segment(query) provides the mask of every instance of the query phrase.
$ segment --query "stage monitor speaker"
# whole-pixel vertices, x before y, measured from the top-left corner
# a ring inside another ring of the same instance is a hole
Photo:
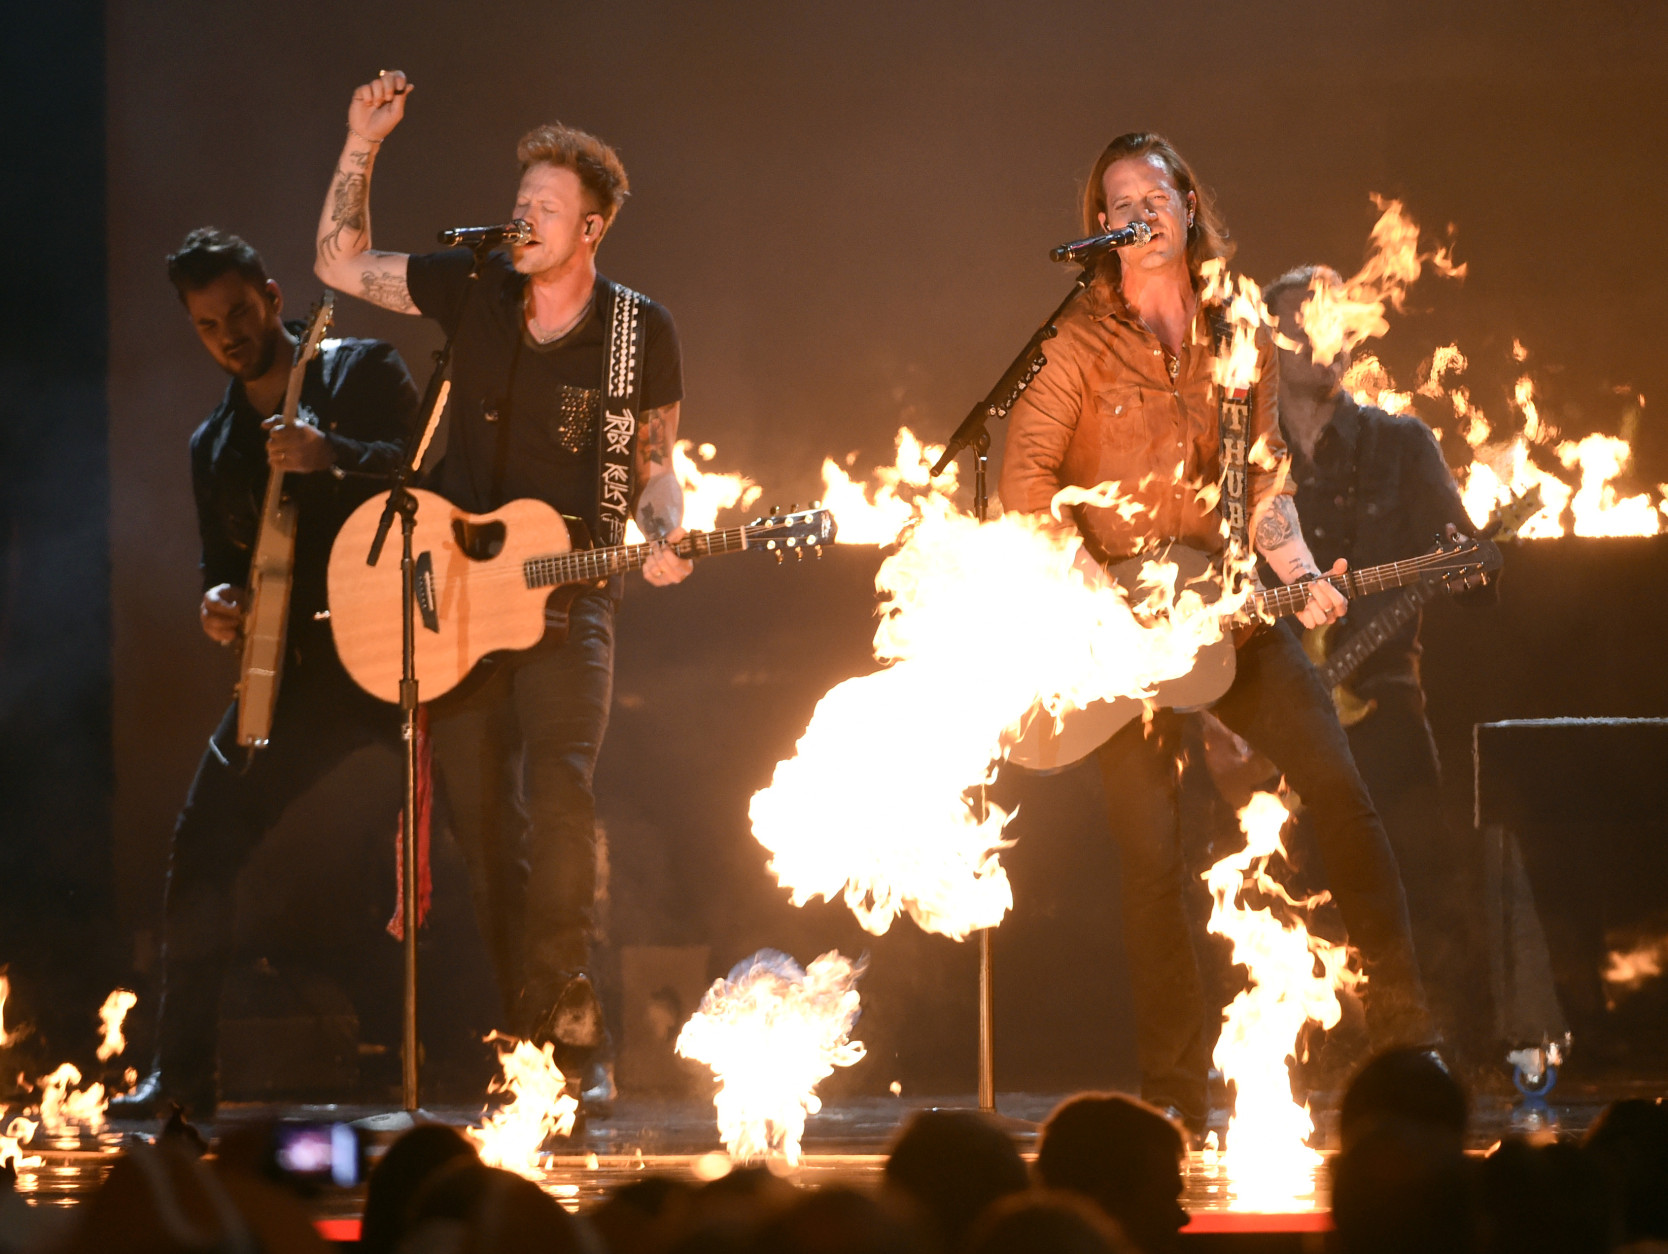
[[[1600,719],[1566,718],[1477,724],[1473,734],[1477,825],[1490,855],[1489,896],[1498,1021],[1503,1039],[1514,1047],[1572,1032],[1571,1067],[1578,1076],[1635,1078],[1668,1074],[1668,839],[1668,719]]]

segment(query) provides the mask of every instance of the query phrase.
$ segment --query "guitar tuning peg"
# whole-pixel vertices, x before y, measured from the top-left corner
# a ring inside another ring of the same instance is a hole
[[[774,554],[777,564],[780,565],[785,561],[785,551],[779,549],[774,551]]]
[[[818,500],[813,500],[810,507],[814,510],[822,508],[822,502],[819,498]]]
[[[823,555],[823,547],[819,545],[815,548],[814,552],[816,560],[820,560]]]
[[[804,552],[804,549],[794,549],[796,561],[802,561]]]
[[[797,511],[798,508],[797,503],[794,503],[789,505],[789,512],[791,513]]]
[[[770,509],[769,516],[773,518],[779,515],[781,511],[779,505],[773,505]]]

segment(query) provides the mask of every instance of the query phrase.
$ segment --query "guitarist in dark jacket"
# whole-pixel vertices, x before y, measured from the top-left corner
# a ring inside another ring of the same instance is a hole
[[[1341,385],[1350,360],[1346,351],[1324,366],[1314,361],[1299,313],[1315,281],[1337,284],[1340,276],[1325,267],[1305,266],[1282,275],[1264,289],[1265,303],[1279,330],[1279,419],[1292,453],[1297,506],[1306,539],[1319,561],[1346,560],[1355,568],[1425,554],[1449,528],[1466,535],[1475,530],[1431,430],[1419,419],[1358,404]],[[1421,614],[1409,589],[1358,598],[1345,622],[1309,635],[1305,642],[1318,663],[1349,645],[1371,650],[1334,696],[1355,758],[1403,871],[1414,934],[1436,1010],[1447,1034],[1464,1030],[1465,1010],[1482,1004],[1467,986],[1467,912],[1462,897],[1467,868],[1442,812],[1439,765],[1426,713],[1419,666]],[[1468,604],[1495,598],[1491,582],[1460,595]]]
[[[233,885],[239,872],[288,805],[356,749],[377,740],[397,745],[396,713],[355,686],[337,662],[327,623],[313,617],[325,608],[325,574],[331,542],[342,522],[397,464],[418,396],[402,360],[388,343],[355,339],[327,340],[307,367],[300,397],[300,421],[287,425],[279,419],[300,324],[284,324],[282,293],[253,247],[235,235],[209,228],[193,231],[168,261],[168,274],[209,356],[231,377],[223,401],[191,437],[192,476],[202,543],[202,629],[212,640],[231,648],[239,639],[251,561],[268,475],[285,471],[298,518],[286,655],[269,744],[253,751],[239,746],[235,700],[211,736],[173,834],[168,873],[156,1066],[128,1096],[112,1102],[112,1114],[144,1115],[168,1098],[203,1117],[216,1106],[217,1031],[220,991],[231,950]]]
[[[1083,509],[1077,523],[1096,556],[1120,560],[1160,541],[1180,540],[1211,553],[1224,547],[1223,522],[1203,488],[1219,483],[1222,468],[1211,317],[1200,299],[1202,261],[1228,253],[1225,229],[1188,165],[1157,135],[1135,133],[1114,139],[1096,162],[1085,189],[1084,226],[1092,234],[1142,220],[1151,228],[1151,242],[1110,253],[1086,295],[1061,317],[1044,366],[1012,410],[999,489],[1005,509],[1041,513],[1060,488],[1117,481],[1134,509]],[[1221,719],[1274,760],[1315,812],[1331,888],[1371,975],[1366,1012],[1377,1043],[1425,1043],[1431,1034],[1395,859],[1324,689],[1292,636],[1264,626],[1242,644],[1234,684],[1214,708]],[[1177,749],[1184,716],[1161,710],[1148,726],[1131,722],[1098,751],[1114,834],[1120,843],[1124,939],[1130,958],[1143,1098],[1174,1110],[1198,1136],[1206,1125],[1208,1061],[1203,988],[1184,898],[1186,871],[1176,814]],[[1310,627],[1342,618],[1347,602],[1322,574],[1304,541],[1282,464],[1286,458],[1273,406],[1274,349],[1261,351],[1248,433],[1268,454],[1251,460],[1248,471],[1252,542],[1282,582],[1308,588],[1300,620]]]

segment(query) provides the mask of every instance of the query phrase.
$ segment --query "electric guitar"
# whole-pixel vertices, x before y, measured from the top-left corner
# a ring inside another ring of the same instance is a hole
[[[257,749],[267,745],[282,676],[294,567],[297,508],[283,493],[286,473],[272,468],[269,474],[250,567],[248,607],[243,619],[239,682],[236,688],[238,708],[238,744]],[[307,365],[317,353],[332,320],[334,293],[327,291],[310,313],[306,330],[296,348],[283,403],[282,421],[291,425],[299,420],[299,400]]]
[[[657,546],[646,543],[599,548],[576,546],[570,522],[545,502],[521,498],[482,516],[469,514],[432,492],[415,490],[418,506],[413,543],[416,609],[415,660],[421,700],[428,701],[452,689],[490,652],[531,648],[545,635],[547,600],[642,566]],[[337,653],[348,674],[372,696],[397,704],[402,670],[402,581],[399,544],[386,544],[375,567],[365,561],[387,500],[384,494],[365,502],[347,519],[333,544],[327,573],[330,617]],[[670,547],[685,559],[755,549],[799,557],[834,541],[837,526],[830,510],[812,510],[760,518],[744,526],[690,534]]]
[[[1440,591],[1454,585],[1422,581],[1409,587],[1339,646],[1333,647],[1329,641],[1336,624],[1323,624],[1304,633],[1302,644],[1330,692],[1341,723],[1346,727],[1356,725],[1377,707],[1373,699],[1364,700],[1348,687],[1348,681],[1366,661]],[[1543,508],[1539,484],[1495,508],[1478,534],[1490,541],[1509,540]]]
[[[1036,771],[1059,770],[1088,755],[1125,724],[1141,716],[1148,703],[1182,710],[1208,706],[1227,692],[1235,676],[1235,643],[1229,635],[1220,640],[1200,650],[1189,673],[1160,683],[1150,698],[1121,697],[1108,701],[1097,701],[1061,716],[1058,722],[1040,707],[1029,713],[1008,753],[1008,761]],[[1502,561],[1498,548],[1489,540],[1458,537],[1441,543],[1434,552],[1405,560],[1321,577],[1348,598],[1420,583],[1462,584],[1498,570]],[[1249,617],[1269,619],[1295,614],[1308,605],[1309,580],[1253,593]],[[1172,544],[1162,557],[1175,565],[1174,585],[1178,592],[1196,580],[1209,579],[1215,563],[1214,557],[1180,544]],[[1135,589],[1149,556],[1137,556],[1110,568],[1108,574],[1125,588]]]

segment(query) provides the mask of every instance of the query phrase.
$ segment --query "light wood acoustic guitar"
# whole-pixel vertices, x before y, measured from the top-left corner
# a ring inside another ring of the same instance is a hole
[[[238,744],[251,748],[263,748],[268,742],[282,676],[294,569],[297,512],[295,504],[284,495],[286,472],[270,470],[251,560],[248,584],[249,602],[241,626],[242,643],[239,680],[236,689],[238,704]],[[283,403],[282,420],[287,425],[299,421],[299,400],[307,366],[317,353],[332,321],[334,293],[327,291],[310,313],[306,330],[296,348]]]
[[[1164,707],[1187,710],[1208,706],[1227,692],[1235,676],[1235,643],[1230,635],[1200,650],[1189,673],[1160,684],[1150,698],[1122,697],[1109,701],[1097,701],[1062,716],[1058,723],[1039,707],[1028,716],[1010,750],[1008,761],[1039,772],[1063,769],[1094,751],[1124,725],[1141,716],[1148,702]],[[1457,537],[1441,542],[1433,552],[1405,560],[1321,577],[1349,598],[1419,583],[1472,583],[1501,567],[1500,550],[1489,540]],[[1308,603],[1308,580],[1254,593],[1247,617],[1267,620],[1297,613]],[[1210,577],[1216,559],[1182,544],[1173,544],[1160,555],[1176,567],[1174,586],[1178,590]],[[1138,556],[1109,568],[1110,577],[1126,588],[1135,589],[1148,556]]]
[[[565,518],[545,502],[522,498],[484,515],[469,514],[433,492],[415,490],[418,506],[413,542],[416,596],[416,668],[420,699],[426,702],[452,689],[490,652],[531,648],[545,635],[547,601],[640,567],[655,550],[648,542],[600,548],[583,547],[582,524]],[[338,656],[350,676],[372,696],[397,704],[402,670],[402,584],[399,543],[386,543],[375,567],[365,561],[386,502],[385,493],[365,502],[345,522],[333,544],[328,570],[330,617]],[[778,559],[820,550],[835,539],[836,523],[830,510],[817,509],[760,518],[744,526],[689,534],[671,547],[685,559],[749,550],[773,551]]]

